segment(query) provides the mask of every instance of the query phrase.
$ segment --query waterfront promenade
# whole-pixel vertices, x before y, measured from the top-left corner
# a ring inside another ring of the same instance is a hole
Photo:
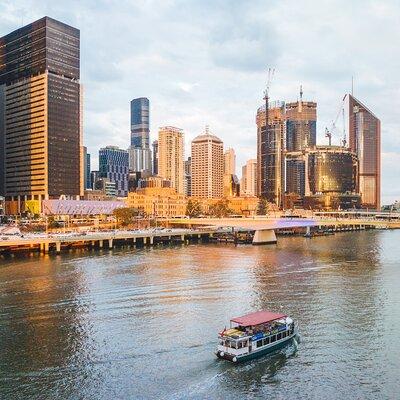
[[[135,245],[152,245],[158,242],[178,242],[176,241],[184,242],[185,240],[194,239],[198,240],[207,239],[219,230],[215,228],[201,229],[159,229],[155,229],[128,231],[130,230],[120,230],[101,232],[97,232],[66,234],[31,234],[27,235],[2,237],[0,241],[0,251],[9,250],[39,250],[44,253],[51,251],[55,251],[59,254],[63,248],[68,248],[72,246],[80,246],[96,248],[113,248],[114,244]]]
[[[336,232],[353,230],[376,229],[400,229],[400,222],[398,218],[384,220],[376,218],[335,217],[326,215],[311,218],[267,218],[263,217],[247,218],[188,218],[164,220],[165,224],[175,228],[156,228],[140,230],[122,230],[124,229],[106,231],[57,234],[28,234],[19,236],[13,235],[0,237],[0,252],[11,252],[19,250],[39,251],[43,253],[54,252],[59,253],[64,249],[73,247],[106,248],[111,249],[116,245],[135,246],[152,245],[157,243],[184,242],[188,240],[208,240],[215,234],[238,231],[254,232],[253,244],[277,243],[275,232],[287,232],[291,230],[300,231],[314,229]]]

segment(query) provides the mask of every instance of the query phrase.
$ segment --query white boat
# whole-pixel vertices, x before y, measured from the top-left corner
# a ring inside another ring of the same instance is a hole
[[[258,357],[271,352],[285,345],[289,342],[294,340],[298,344],[300,338],[296,324],[290,317],[284,314],[265,311],[260,311],[234,318],[230,320],[230,329],[225,329],[219,333],[218,337],[219,343],[215,352],[218,358],[225,359],[234,362],[244,361]]]

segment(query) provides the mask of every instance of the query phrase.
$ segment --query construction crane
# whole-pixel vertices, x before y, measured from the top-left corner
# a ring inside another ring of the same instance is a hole
[[[264,92],[264,96],[266,111],[266,131],[268,126],[268,122],[269,112],[268,113],[269,106],[269,93],[271,84],[274,76],[275,70],[275,69],[268,68],[268,73],[266,87]]]
[[[329,130],[326,126],[325,131],[325,137],[328,137],[329,141],[329,146],[331,146],[332,136],[332,135],[336,130],[337,132],[337,127],[336,125],[339,118],[342,113],[343,132],[342,130],[343,136],[340,142],[344,148],[345,147],[346,147],[347,142],[346,137],[345,120],[344,107],[344,102],[346,98],[346,94],[342,100],[337,114],[335,120],[332,121],[332,124],[330,129]]]

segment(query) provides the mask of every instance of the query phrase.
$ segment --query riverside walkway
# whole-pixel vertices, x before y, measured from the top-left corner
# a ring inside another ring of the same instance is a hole
[[[66,234],[29,234],[21,236],[4,236],[0,238],[0,251],[11,251],[21,249],[39,250],[44,253],[52,251],[60,253],[63,248],[68,248],[74,246],[85,246],[95,248],[113,248],[114,244],[131,245],[152,245],[158,242],[178,241],[183,242],[190,239],[202,240],[208,238],[220,230],[214,228],[200,230],[192,229],[153,229],[137,231],[118,230],[109,232],[97,232]]]

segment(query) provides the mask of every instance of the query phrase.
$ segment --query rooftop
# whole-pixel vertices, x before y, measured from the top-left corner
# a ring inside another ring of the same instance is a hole
[[[259,311],[231,319],[231,322],[234,322],[244,327],[257,325],[268,322],[274,321],[286,317],[286,314],[277,313],[266,311]]]

